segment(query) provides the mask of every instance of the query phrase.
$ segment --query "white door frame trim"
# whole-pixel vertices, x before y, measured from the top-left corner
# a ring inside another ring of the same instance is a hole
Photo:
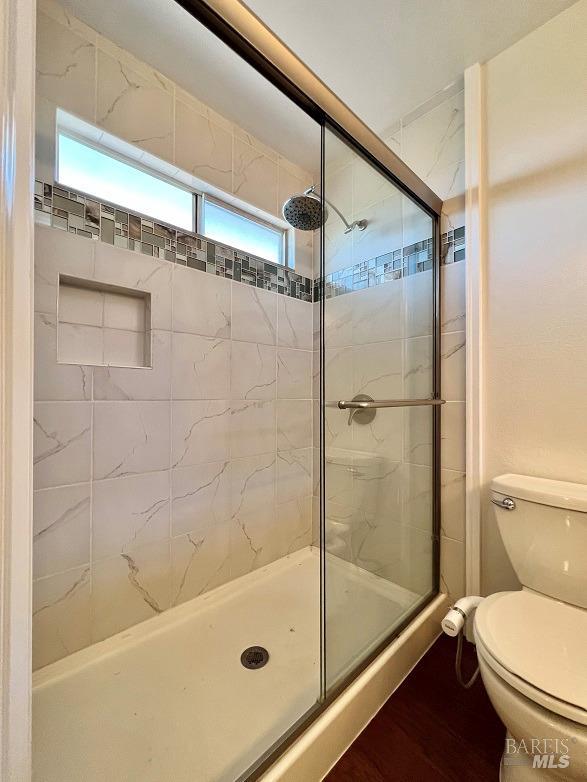
[[[484,295],[487,252],[487,198],[485,96],[485,66],[478,63],[465,70],[465,98],[466,242],[467,274],[466,297],[467,316],[466,337],[466,527],[466,593],[470,595],[481,595],[481,490],[484,472],[483,460],[484,410],[483,344],[484,326]]]
[[[0,377],[1,382],[0,425],[0,768],[1,782],[27,782],[31,777],[31,679],[32,507],[33,359],[32,336],[33,289],[32,284],[33,262],[34,112],[36,0],[1,0],[0,5]]]

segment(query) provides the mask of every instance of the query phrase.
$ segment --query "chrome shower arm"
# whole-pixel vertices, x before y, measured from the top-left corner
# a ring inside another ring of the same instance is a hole
[[[339,209],[330,201],[324,196],[319,196],[316,192],[316,185],[312,185],[308,189],[304,191],[304,195],[316,198],[318,201],[321,197],[327,205],[334,210],[334,212],[338,215],[345,225],[345,234],[350,233],[357,226],[361,231],[366,229],[367,224],[367,220],[359,220],[349,224],[349,223]]]

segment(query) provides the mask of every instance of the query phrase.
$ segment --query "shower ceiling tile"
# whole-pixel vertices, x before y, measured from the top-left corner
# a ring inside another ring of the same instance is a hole
[[[173,94],[170,84],[155,78],[154,71],[149,79],[144,72],[139,73],[124,63],[99,49],[97,63],[97,96],[96,117],[98,125],[120,137],[167,160],[172,160],[173,140]]]
[[[240,198],[274,215],[280,215],[280,210],[278,206],[278,164],[241,139],[235,138],[233,142],[234,167],[232,192]]]
[[[232,185],[232,133],[214,122],[181,100],[175,100],[175,163],[182,169],[230,193]]]
[[[36,64],[37,74],[36,87],[38,95],[64,108],[93,122],[95,113],[95,46],[85,37],[81,37],[63,25],[59,24],[44,13],[39,12],[37,16],[37,59]]]

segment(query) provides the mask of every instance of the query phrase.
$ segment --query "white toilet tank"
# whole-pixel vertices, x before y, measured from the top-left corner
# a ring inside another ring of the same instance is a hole
[[[507,473],[492,480],[491,497],[501,536],[511,562],[522,585],[541,593],[587,609],[587,485]]]

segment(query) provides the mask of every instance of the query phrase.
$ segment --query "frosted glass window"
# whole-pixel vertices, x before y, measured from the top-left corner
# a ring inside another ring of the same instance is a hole
[[[57,179],[60,184],[145,215],[190,231],[194,231],[194,194],[148,173],[132,165],[60,132],[58,138],[58,166]]]
[[[208,199],[204,199],[203,210],[204,235],[209,238],[275,263],[284,264],[284,231],[270,226],[229,208]]]

